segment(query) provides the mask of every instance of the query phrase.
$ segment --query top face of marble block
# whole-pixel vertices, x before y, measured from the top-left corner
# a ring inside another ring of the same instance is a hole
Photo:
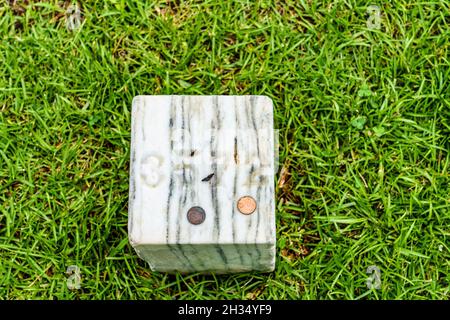
[[[129,230],[130,241],[134,245],[189,244],[273,244],[275,240],[274,193],[274,141],[272,100],[264,96],[136,96],[133,101],[130,175]],[[256,210],[250,214],[243,214],[238,209],[237,202],[243,196],[249,196],[256,200]],[[203,223],[193,224],[188,221],[187,214],[189,209],[197,206],[203,208],[205,214]]]

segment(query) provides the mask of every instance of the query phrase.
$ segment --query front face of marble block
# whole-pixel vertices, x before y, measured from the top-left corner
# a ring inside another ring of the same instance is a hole
[[[164,272],[214,272],[221,273],[251,271],[270,271],[274,269],[275,255],[274,172],[274,150],[273,107],[270,99],[263,96],[138,96],[133,99],[130,178],[129,219],[129,238],[138,255],[149,263],[152,270]]]

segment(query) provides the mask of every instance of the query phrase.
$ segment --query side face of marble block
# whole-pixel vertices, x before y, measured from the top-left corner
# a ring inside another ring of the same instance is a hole
[[[132,112],[132,125],[129,204],[129,238],[138,255],[149,263],[152,270],[164,272],[214,272],[221,273],[251,271],[273,271],[275,262],[274,159],[273,107],[270,98],[262,96],[138,96],[133,99]],[[242,214],[237,207],[238,199],[248,195],[256,201],[256,210],[251,214]],[[191,207],[204,208],[205,220],[196,226],[188,221],[187,213]]]

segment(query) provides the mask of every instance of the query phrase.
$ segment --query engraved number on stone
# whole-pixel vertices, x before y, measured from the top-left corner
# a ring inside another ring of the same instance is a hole
[[[156,155],[149,155],[142,160],[141,165],[141,175],[144,181],[148,186],[153,188],[158,186],[158,185],[161,180],[162,176],[161,172],[162,158]]]

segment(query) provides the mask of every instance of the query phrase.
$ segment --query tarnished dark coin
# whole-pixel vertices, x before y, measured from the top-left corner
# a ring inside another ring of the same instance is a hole
[[[203,223],[205,219],[206,215],[204,209],[198,206],[195,206],[188,210],[187,214],[187,218],[190,223],[196,225]]]

